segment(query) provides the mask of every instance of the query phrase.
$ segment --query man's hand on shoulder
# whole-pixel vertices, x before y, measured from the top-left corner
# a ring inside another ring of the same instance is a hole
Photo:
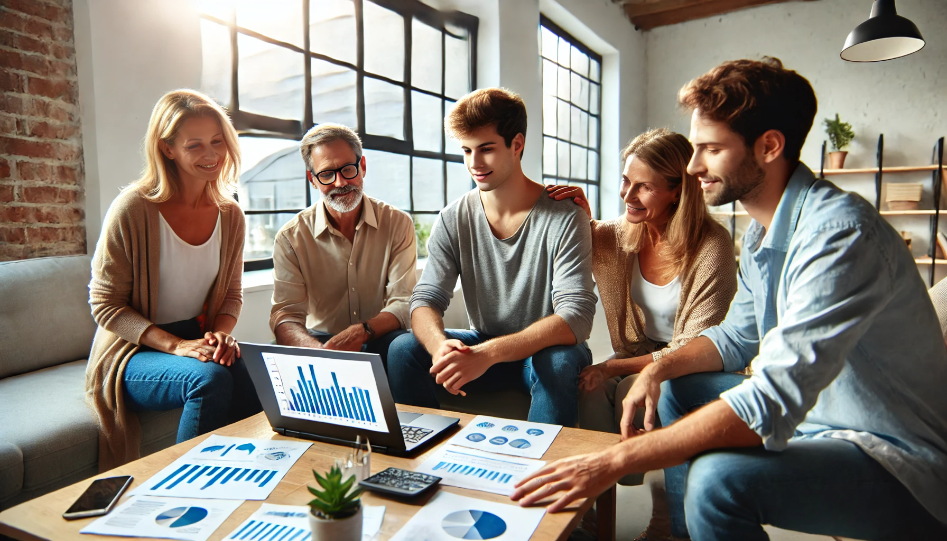
[[[468,346],[457,340],[445,340],[432,357],[433,365],[430,372],[434,376],[437,383],[443,385],[449,393],[467,396],[461,389],[465,384],[478,378],[496,362],[482,344],[475,346]]]
[[[337,334],[323,345],[324,349],[343,351],[351,351],[356,352],[361,351],[362,345],[369,339],[368,335],[361,323],[349,326],[341,332]]]

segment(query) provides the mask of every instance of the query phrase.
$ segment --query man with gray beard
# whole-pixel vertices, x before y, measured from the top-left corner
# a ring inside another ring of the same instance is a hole
[[[416,282],[416,243],[413,222],[409,215],[383,202],[363,195],[363,182],[367,169],[360,139],[351,128],[334,124],[321,124],[310,129],[299,144],[309,181],[322,195],[322,199],[301,212],[281,228],[274,241],[274,290],[269,323],[280,345],[378,353],[386,365],[389,344],[409,327],[409,299]]]

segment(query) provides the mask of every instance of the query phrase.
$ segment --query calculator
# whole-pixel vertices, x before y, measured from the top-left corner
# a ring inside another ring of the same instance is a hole
[[[361,481],[359,485],[367,489],[397,496],[417,496],[440,482],[442,478],[437,476],[390,467]]]

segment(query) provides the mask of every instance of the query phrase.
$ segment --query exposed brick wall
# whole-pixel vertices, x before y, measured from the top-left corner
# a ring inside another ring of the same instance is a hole
[[[0,5],[0,261],[46,256],[86,253],[84,210],[84,177],[73,25],[72,0],[1,0]]]

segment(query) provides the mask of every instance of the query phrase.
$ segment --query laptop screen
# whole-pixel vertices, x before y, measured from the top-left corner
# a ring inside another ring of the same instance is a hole
[[[371,363],[341,359],[325,358],[315,358],[262,351],[262,357],[268,372],[281,416],[368,430],[377,432],[390,433],[379,395]]]

